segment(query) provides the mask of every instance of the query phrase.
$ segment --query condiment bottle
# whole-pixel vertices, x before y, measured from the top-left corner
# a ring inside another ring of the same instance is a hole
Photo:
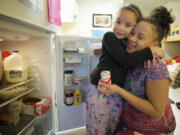
[[[74,105],[80,105],[82,102],[82,94],[80,90],[78,89],[80,88],[76,88],[74,95]]]

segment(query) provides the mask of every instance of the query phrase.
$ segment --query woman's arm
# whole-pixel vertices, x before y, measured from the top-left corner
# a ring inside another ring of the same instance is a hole
[[[148,115],[153,118],[160,118],[166,106],[168,98],[169,84],[169,80],[167,79],[163,79],[159,80],[154,80],[146,82],[146,91],[147,99],[144,99],[137,96],[118,86],[114,84],[105,84],[100,81],[99,80],[98,88],[100,91],[106,94],[110,93],[114,93],[118,94],[124,98],[127,102],[133,106],[138,110]],[[107,88],[107,90],[102,89],[102,86]]]
[[[109,32],[105,34],[103,38],[103,45],[106,50],[108,53],[116,62],[125,67],[129,67],[140,62],[142,62],[153,59],[153,54],[155,54],[159,56],[159,57],[163,57],[163,50],[158,47],[154,47],[148,48],[148,47],[142,50],[134,52],[135,53],[128,53],[126,50],[125,46],[125,42],[122,40],[117,39],[113,32]]]

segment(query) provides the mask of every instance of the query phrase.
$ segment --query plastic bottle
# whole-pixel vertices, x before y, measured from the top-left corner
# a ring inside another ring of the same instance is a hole
[[[3,75],[2,68],[2,55],[0,50],[0,80],[1,82],[2,73]]]
[[[65,86],[71,86],[72,85],[73,71],[74,70],[65,70],[64,73],[64,80]]]
[[[5,79],[9,82],[14,83],[21,82],[25,80],[27,80],[28,76],[28,66],[27,62],[24,57],[20,55],[18,51],[14,51],[13,50],[12,55],[11,55],[4,59],[3,64],[4,65]]]
[[[1,78],[2,76],[1,80],[2,84],[6,84],[7,82],[5,78],[4,68],[3,63],[4,59],[12,54],[10,53],[12,52],[7,51],[3,51],[2,54],[2,74]]]
[[[80,88],[76,88],[74,95],[74,105],[80,105],[82,102],[82,94],[79,89]]]

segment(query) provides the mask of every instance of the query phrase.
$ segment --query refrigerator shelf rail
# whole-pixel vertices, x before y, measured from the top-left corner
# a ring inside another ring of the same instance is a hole
[[[21,118],[17,125],[12,125],[14,124],[8,125],[0,125],[0,132],[6,135],[11,135],[15,134],[18,135],[22,135],[26,134],[26,131],[27,133],[29,129],[38,123],[38,121],[44,117],[46,117],[46,114],[48,113],[45,114],[41,116],[36,116],[24,114],[21,115]]]
[[[8,125],[1,125],[0,128],[0,132],[3,134],[8,135],[12,135],[14,134],[19,135],[25,131],[30,125],[36,121],[37,117],[35,116],[23,114],[21,117],[21,118],[17,125],[12,125],[14,124]]]
[[[0,104],[0,108],[5,106],[10,103],[18,99],[19,98],[24,96],[30,93],[32,93],[30,92],[37,90],[34,88],[30,88],[32,89],[29,89],[25,92],[24,92],[21,94],[11,99]]]
[[[16,87],[19,86],[29,83],[35,80],[33,79],[35,78],[31,78],[29,79],[19,83],[13,84],[9,84],[5,86],[2,85],[0,88],[0,92],[3,92]]]

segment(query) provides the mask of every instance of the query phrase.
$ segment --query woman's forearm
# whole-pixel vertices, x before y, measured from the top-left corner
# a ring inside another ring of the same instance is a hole
[[[138,110],[148,115],[153,118],[159,118],[162,114],[162,112],[159,112],[151,103],[151,102],[146,99],[144,99],[134,95],[126,90],[122,88],[118,87],[118,89],[116,89],[115,93],[120,95],[130,104]]]

